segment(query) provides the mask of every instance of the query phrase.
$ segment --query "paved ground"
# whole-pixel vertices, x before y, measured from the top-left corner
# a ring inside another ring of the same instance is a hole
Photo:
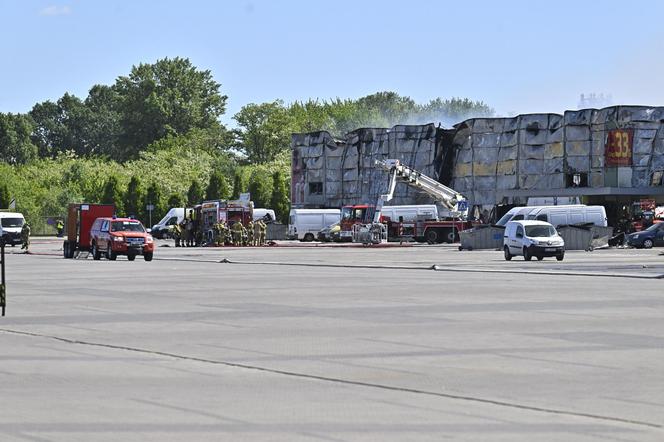
[[[606,250],[568,253],[564,261],[503,261],[500,252],[459,252],[451,246],[422,246],[385,248],[286,246],[258,249],[174,249],[161,242],[153,262],[62,260],[58,241],[37,239],[33,245],[35,256],[10,253],[7,257],[8,297],[7,317],[0,318],[0,399],[0,441],[366,440],[657,441],[664,439],[664,279],[664,259],[659,250]]]

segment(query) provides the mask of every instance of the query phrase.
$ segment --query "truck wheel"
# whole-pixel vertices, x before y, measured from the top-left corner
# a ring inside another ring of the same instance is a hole
[[[109,243],[107,247],[106,256],[108,260],[115,261],[117,257],[116,253],[112,250],[110,243]]]
[[[455,234],[454,231],[449,231],[446,236],[446,242],[451,243],[453,243],[457,241],[458,239],[458,235]]]
[[[558,255],[556,255],[557,262],[558,261],[563,261],[564,257],[564,252]]]
[[[531,255],[526,247],[524,247],[523,250],[523,256],[525,261],[531,261],[532,257],[532,255]]]
[[[312,233],[308,233],[304,235],[303,241],[306,242],[310,242],[314,241],[314,235]]]
[[[100,260],[101,256],[101,252],[99,251],[96,243],[93,243],[92,250],[93,259],[96,260]]]
[[[129,254],[128,253],[127,258],[130,261],[134,261],[136,257],[137,256],[133,254]]]
[[[512,258],[512,256],[510,252],[509,253],[509,248],[506,246],[504,246],[504,256],[505,260],[510,261]]]
[[[425,233],[425,239],[428,244],[434,244],[439,242],[439,237],[438,232],[434,229],[427,229]]]
[[[643,242],[643,246],[645,249],[649,249],[653,247],[653,241],[650,239],[645,239]]]
[[[152,261],[153,257],[153,252],[149,252],[144,254],[144,259],[147,263],[148,262]]]
[[[69,241],[64,241],[63,246],[63,255],[65,259],[68,259],[69,257],[69,250],[70,248]]]
[[[544,258],[544,256],[537,256],[537,260],[540,261],[542,261]]]

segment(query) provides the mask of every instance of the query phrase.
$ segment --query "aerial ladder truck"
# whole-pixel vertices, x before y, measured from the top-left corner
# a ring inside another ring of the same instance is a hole
[[[387,226],[381,222],[381,211],[383,206],[392,199],[397,182],[402,182],[431,196],[438,207],[438,219],[432,220],[424,220],[416,227],[414,236],[430,243],[434,243],[443,241],[454,242],[458,231],[470,227],[470,224],[466,221],[468,208],[466,198],[456,191],[440,183],[436,180],[422,173],[403,164],[398,159],[376,160],[375,165],[389,172],[389,181],[387,193],[380,195],[375,208],[372,222],[368,224],[356,224],[352,226],[352,241],[367,244],[377,244],[387,240]]]

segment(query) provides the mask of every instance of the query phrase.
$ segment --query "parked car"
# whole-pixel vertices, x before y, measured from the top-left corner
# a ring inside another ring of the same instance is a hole
[[[664,246],[664,222],[660,222],[652,225],[645,230],[627,235],[627,244],[632,247],[639,248],[644,248],[648,249],[654,246]]]
[[[154,242],[153,238],[146,230],[140,221],[130,218],[117,218],[97,218],[93,224],[90,233],[90,246],[94,260],[99,260],[103,254],[110,260],[115,260],[119,254],[127,256],[128,260],[133,261],[137,255],[143,255],[145,261],[150,261],[153,259],[154,247]]]
[[[336,242],[340,241],[340,234],[341,228],[338,222],[330,225],[320,230],[317,235],[317,240],[323,242],[335,241]]]
[[[555,228],[549,223],[541,221],[525,221],[512,221],[508,222],[505,229],[503,247],[505,260],[511,260],[513,256],[522,255],[526,261],[530,261],[534,255],[539,261],[546,257],[551,257],[555,256],[558,261],[564,260],[565,247],[563,238],[559,236]]]
[[[558,206],[546,206],[516,207],[511,209],[496,222],[496,225],[505,226],[509,221],[526,220],[535,220],[547,222],[556,227],[563,225],[578,225],[591,224],[604,227],[608,226],[605,208],[601,206],[571,205],[562,205]]]

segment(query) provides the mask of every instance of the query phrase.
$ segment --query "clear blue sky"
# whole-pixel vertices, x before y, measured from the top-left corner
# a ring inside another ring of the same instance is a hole
[[[198,68],[211,70],[223,93],[229,96],[225,123],[246,103],[283,99],[288,102],[310,98],[355,98],[382,90],[392,90],[421,102],[437,97],[467,97],[487,102],[503,115],[530,112],[559,112],[577,107],[580,93],[611,93],[614,104],[641,104],[664,105],[664,87],[660,81],[664,67],[664,2],[570,1],[359,1],[278,1],[68,0],[0,0],[0,112],[27,112],[37,101],[56,100],[67,91],[84,99],[93,84],[112,84],[118,76],[128,74],[133,64],[177,56],[188,57]]]

